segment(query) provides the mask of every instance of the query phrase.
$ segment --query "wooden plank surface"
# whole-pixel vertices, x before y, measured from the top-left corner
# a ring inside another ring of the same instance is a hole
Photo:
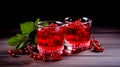
[[[105,48],[105,51],[100,53],[91,52],[91,50],[87,50],[74,55],[67,56],[63,56],[63,59],[61,61],[53,62],[44,62],[40,60],[34,60],[33,58],[29,58],[29,56],[27,55],[19,55],[19,57],[17,58],[13,58],[7,54],[7,50],[15,48],[10,46],[7,43],[8,38],[7,37],[1,38],[0,39],[0,67],[120,67],[120,33],[119,35],[120,31],[119,29],[109,29],[97,28],[99,29],[95,29],[92,34],[95,35],[95,38],[100,40],[100,43],[101,41],[103,47]]]

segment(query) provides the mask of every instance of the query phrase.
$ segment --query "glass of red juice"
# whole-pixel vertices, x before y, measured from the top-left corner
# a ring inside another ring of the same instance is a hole
[[[87,50],[89,45],[90,45],[90,41],[91,31],[91,24],[92,20],[84,21],[81,20],[83,19],[77,19],[77,20],[69,22],[66,24],[66,28],[65,39],[65,43],[67,44],[64,44],[68,47],[66,48],[73,51],[75,51],[79,49],[83,50]],[[82,18],[85,20],[87,20],[87,18],[85,17]]]
[[[52,23],[48,26],[43,27],[39,28],[38,27],[37,34],[37,48],[39,51],[39,55],[46,58],[46,60],[61,60],[62,58],[62,52],[64,48],[64,38],[63,31],[61,27],[62,26],[57,26],[56,24]]]

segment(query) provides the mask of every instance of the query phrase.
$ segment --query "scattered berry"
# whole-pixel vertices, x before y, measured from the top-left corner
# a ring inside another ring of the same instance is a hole
[[[30,58],[33,58],[33,54],[31,52],[29,55]]]
[[[12,55],[14,53],[13,50],[8,50],[8,54]]]

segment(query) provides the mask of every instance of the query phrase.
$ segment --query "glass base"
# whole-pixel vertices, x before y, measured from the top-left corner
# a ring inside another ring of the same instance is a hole
[[[83,48],[87,48],[90,44],[90,39],[89,41],[81,42],[77,42],[71,43],[66,40],[65,43],[66,41],[65,46],[67,46],[67,49],[70,50],[75,50],[81,48],[82,49]]]
[[[64,47],[65,46],[59,46],[51,47],[41,46],[37,45],[37,49],[39,50],[39,55],[45,59],[45,60],[50,61],[57,61],[62,59],[62,55]]]
[[[64,48],[64,46],[49,47],[41,46],[38,45],[37,48],[38,49],[40,54],[54,54],[55,53],[62,54],[62,52]]]

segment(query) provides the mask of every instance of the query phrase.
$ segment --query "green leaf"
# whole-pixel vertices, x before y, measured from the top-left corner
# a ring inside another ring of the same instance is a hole
[[[11,46],[16,46],[18,43],[17,37],[15,36],[11,37],[8,41],[8,44]]]
[[[24,36],[21,34],[17,34],[17,35],[12,37],[8,40],[8,44],[11,46],[15,46],[19,44],[19,42],[23,41],[24,40]]]
[[[32,32],[34,29],[35,31],[35,26],[34,22],[24,22],[26,23],[21,23],[20,26],[22,34],[26,34],[29,35],[31,31]]]
[[[35,24],[36,24],[41,21],[40,20],[38,17],[37,20],[36,19]]]
[[[41,25],[44,26],[49,26],[49,23],[46,21],[42,21]]]
[[[22,48],[26,45],[26,42],[25,41],[21,41],[16,47],[17,51],[18,50]]]
[[[24,36],[21,34],[17,34],[16,37],[17,35],[17,40],[20,41],[24,40]]]

